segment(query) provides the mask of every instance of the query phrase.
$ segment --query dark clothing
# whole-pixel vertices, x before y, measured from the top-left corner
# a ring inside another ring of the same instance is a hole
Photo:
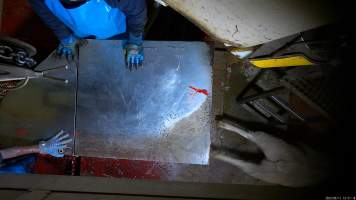
[[[35,156],[36,155],[26,155],[28,156],[24,156],[16,158],[15,158],[8,160],[4,160],[4,162],[2,164],[0,161],[0,174],[5,174],[9,173],[16,174],[24,174],[31,173],[31,172],[36,161]]]
[[[106,3],[113,8],[117,8],[121,10],[125,14],[126,18],[127,32],[132,34],[136,36],[143,34],[145,25],[147,20],[147,11],[146,4],[145,0],[105,0]],[[33,9],[41,18],[47,27],[48,27],[52,30],[59,40],[69,37],[73,32],[68,28],[53,14],[45,4],[44,0],[28,0],[28,1]]]
[[[0,165],[3,161],[3,157],[1,153],[0,154]]]

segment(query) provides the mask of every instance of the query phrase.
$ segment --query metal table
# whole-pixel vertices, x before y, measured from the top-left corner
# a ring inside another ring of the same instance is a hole
[[[144,46],[145,61],[143,67],[131,72],[125,68],[124,59],[124,53],[120,42],[111,40],[88,40],[88,44],[80,48],[78,71],[74,63],[70,64],[70,70],[60,76],[66,76],[70,81],[68,85],[50,80],[31,80],[29,87],[15,92],[5,99],[0,109],[0,130],[10,135],[23,128],[37,136],[32,139],[43,138],[62,128],[73,132],[75,137],[73,150],[75,155],[81,156],[147,160],[196,164],[207,164],[209,157],[210,138],[211,84],[211,58],[210,49],[205,43],[197,42],[163,42],[145,41]],[[50,57],[40,66],[54,65],[57,61]]]
[[[25,87],[19,90],[11,91],[3,100],[0,105],[0,143],[2,147],[29,144],[32,144],[41,139],[46,139],[52,136],[62,129],[72,133],[74,132],[76,85],[77,70],[75,64],[73,63],[68,65],[68,70],[52,71],[49,75],[66,78],[69,82],[67,84],[62,82],[48,79],[31,79]],[[52,54],[47,58],[35,70],[43,70],[66,64],[65,60],[56,58]],[[70,150],[66,153],[71,154]]]
[[[211,62],[210,49],[206,44],[198,42],[159,42],[147,41],[144,45],[145,62],[143,67],[131,72],[125,68],[124,59],[124,53],[122,47],[118,41],[109,41],[89,40],[87,46],[80,49],[80,64],[78,76],[79,83],[78,90],[77,131],[75,153],[82,156],[105,157],[150,160],[199,164],[208,164],[210,137],[210,112],[211,98],[202,91],[211,91]]]

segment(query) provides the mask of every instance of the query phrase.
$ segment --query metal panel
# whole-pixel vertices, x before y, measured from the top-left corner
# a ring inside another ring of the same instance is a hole
[[[144,43],[144,50],[145,58],[144,67],[132,72],[125,69],[124,54],[121,44],[117,41],[89,40],[88,44],[80,49],[77,124],[76,154],[82,156],[108,157],[199,164],[208,164],[210,137],[210,125],[211,97],[207,95],[211,90],[211,62],[210,49],[205,43],[197,42],[158,42],[148,41]]]
[[[62,129],[70,132],[74,132],[74,115],[75,105],[76,83],[76,68],[74,64],[70,64],[67,70],[51,72],[48,74],[59,77],[67,78],[70,82],[66,84],[62,82],[43,78],[39,79],[31,79],[26,87],[9,93],[0,104],[0,132],[1,144],[5,146],[11,146],[21,144],[32,143],[36,142],[40,139],[45,139],[51,137],[58,131]],[[64,59],[57,59],[51,55],[37,67],[36,70],[43,70],[59,66],[66,64]]]
[[[207,33],[217,39],[230,45],[248,47],[264,43],[297,33],[321,26],[335,21],[335,15],[337,6],[331,6],[330,3],[339,4],[336,2],[319,0],[315,1],[301,0],[222,0],[218,1],[214,0],[164,0],[168,5],[186,17],[193,22]]]

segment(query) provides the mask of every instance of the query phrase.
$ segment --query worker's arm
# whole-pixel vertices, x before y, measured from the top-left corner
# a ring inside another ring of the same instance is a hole
[[[39,149],[38,145],[33,145],[33,146],[15,147],[4,149],[0,150],[0,152],[2,159],[9,159],[17,157],[24,155],[36,153],[39,153]]]
[[[142,41],[142,37],[144,32],[145,25],[147,21],[147,12],[146,1],[144,0],[105,0],[111,7],[118,8],[126,15],[127,28],[127,32],[129,33],[129,42],[133,40],[138,40],[135,38],[139,37],[141,40],[137,45],[141,45]],[[135,42],[137,41],[132,41]]]
[[[45,4],[43,0],[28,0],[28,1],[32,8],[35,12],[42,20],[47,27],[51,29],[60,41],[67,38],[71,36],[71,31],[66,27],[64,23],[59,20],[48,8]]]
[[[63,132],[65,131],[61,131],[58,133],[53,137],[46,141],[40,141],[38,145],[19,147],[14,147],[0,150],[0,164],[3,159],[9,159],[24,155],[36,153],[47,154],[51,155],[55,157],[62,157],[64,156],[63,152],[64,149],[69,148],[68,145],[72,140],[69,135],[70,134]]]
[[[143,39],[144,29],[147,19],[147,11],[146,4],[145,0],[105,0],[111,7],[118,8],[124,13],[126,17],[127,30],[128,36],[128,40],[125,46],[124,46],[126,54],[125,58],[126,62],[126,65],[131,71],[133,67],[138,68],[138,66],[142,66],[142,63],[144,59],[143,50]]]
[[[56,36],[60,42],[60,43],[56,51],[58,56],[66,55],[68,59],[69,58],[72,58],[74,53],[75,53],[75,48],[76,40],[72,34],[72,32],[66,27],[64,23],[57,18],[49,9],[45,3],[44,0],[28,0],[28,1],[32,8],[36,13],[42,20],[47,27],[51,29]]]

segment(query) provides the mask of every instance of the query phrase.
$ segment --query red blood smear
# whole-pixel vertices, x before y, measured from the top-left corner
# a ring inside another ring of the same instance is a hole
[[[64,175],[68,174],[67,169],[71,159],[70,155],[63,158],[59,158],[53,157],[49,155],[37,154],[37,158],[35,163],[32,169],[32,173],[39,174],[49,174],[60,175]]]
[[[27,129],[23,128],[19,128],[15,130],[17,131],[15,132],[17,136],[24,137],[26,137],[29,133]]]
[[[195,92],[203,94],[207,96],[208,96],[208,91],[204,89],[200,89],[192,86],[189,86],[189,88],[193,89]]]
[[[187,168],[189,165],[185,164],[169,163],[163,163],[151,161],[128,160],[122,159],[100,158],[86,157],[81,157],[79,165],[80,165],[80,176],[87,176],[114,177],[136,179],[161,180],[167,181],[173,178],[183,169]],[[38,154],[36,161],[32,169],[33,169],[32,173],[41,174],[69,175],[70,171],[72,156],[66,156],[63,158],[57,158],[47,155]]]
[[[134,179],[143,179],[160,180],[164,180],[164,175],[166,174],[165,169],[160,167],[160,165],[154,162],[150,161],[139,161],[119,159],[99,158],[85,157],[81,157],[81,165],[80,163],[81,171],[81,175],[103,176],[116,177],[122,177]]]

